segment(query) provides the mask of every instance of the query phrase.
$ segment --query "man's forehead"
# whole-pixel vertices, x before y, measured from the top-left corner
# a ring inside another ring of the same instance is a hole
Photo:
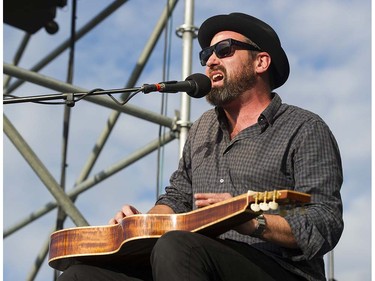
[[[231,38],[234,39],[242,41],[244,41],[244,40],[246,37],[240,33],[233,31],[229,31],[229,30],[227,31],[221,31],[215,34],[211,41],[211,45],[213,45],[218,42],[223,40]]]

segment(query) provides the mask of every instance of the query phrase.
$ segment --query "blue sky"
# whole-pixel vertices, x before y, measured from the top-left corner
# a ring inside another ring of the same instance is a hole
[[[291,65],[291,74],[286,84],[277,90],[285,103],[296,105],[317,113],[327,122],[336,137],[341,150],[344,172],[343,196],[345,228],[342,238],[335,250],[335,278],[340,281],[371,280],[371,144],[371,2],[367,0],[322,0],[246,1],[235,0],[217,2],[196,0],[194,22],[197,27],[209,16],[237,11],[251,14],[271,24],[278,33]],[[109,89],[124,87],[167,1],[129,1],[98,26],[76,43],[75,63],[73,84],[88,89],[100,88]],[[131,203],[145,213],[152,205],[156,196],[157,153],[153,153],[82,194],[75,204],[91,225],[103,225],[125,203]],[[27,103],[3,106],[4,113],[22,135],[56,179],[60,178],[63,107],[59,105],[40,105]],[[54,199],[4,134],[3,143],[3,228],[7,229]],[[111,110],[86,101],[79,101],[72,110],[68,155],[67,190],[71,190],[94,145],[106,123]],[[24,280],[28,276],[36,257],[54,225],[56,214],[54,210],[3,240],[4,257],[3,262],[4,280]],[[159,126],[122,113],[93,171],[93,175],[120,161],[134,151],[158,137]],[[49,36],[43,29],[33,35],[19,64],[23,68],[29,69],[70,36],[71,1],[68,6],[57,12],[56,20],[60,26],[59,33]],[[182,80],[182,41],[173,32],[184,23],[184,2],[180,1],[173,14],[170,62],[168,80]],[[136,86],[161,81],[162,75],[164,39],[162,35]],[[4,24],[3,33],[3,61],[10,64],[23,36],[23,32]],[[81,27],[108,5],[107,1],[91,0],[79,0],[77,10],[77,28]],[[41,70],[43,74],[65,82],[67,74],[68,55],[66,51]],[[177,167],[178,155],[178,141],[173,141],[165,147],[162,183],[167,186],[170,173]],[[147,95],[138,94],[129,103],[158,113],[160,113],[161,95],[156,93]],[[26,83],[12,94],[26,96],[55,93],[49,89]],[[192,101],[191,121],[195,120],[210,107],[204,99]],[[170,94],[168,98],[168,116],[172,118],[180,107],[180,94]],[[204,72],[198,61],[199,45],[194,39],[192,72]],[[45,262],[35,280],[52,280],[52,271]],[[67,220],[66,227],[73,226],[71,221]]]

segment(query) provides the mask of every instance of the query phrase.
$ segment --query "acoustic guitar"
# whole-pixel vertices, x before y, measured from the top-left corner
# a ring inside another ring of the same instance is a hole
[[[284,205],[296,205],[310,202],[310,195],[303,193],[287,190],[277,190],[265,192],[249,192],[209,206],[181,214],[138,214],[124,218],[119,224],[114,225],[81,227],[65,229],[52,233],[50,239],[49,264],[53,269],[64,270],[71,265],[77,263],[111,263],[141,260],[147,258],[151,252],[153,246],[158,238],[168,231],[180,230],[200,233],[211,237],[215,237],[246,221],[251,219],[270,209],[277,209],[279,204]]]

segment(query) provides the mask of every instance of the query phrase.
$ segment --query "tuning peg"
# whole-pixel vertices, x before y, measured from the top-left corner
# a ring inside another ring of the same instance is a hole
[[[269,210],[269,206],[268,203],[263,202],[259,204],[260,209],[263,211],[268,211]]]
[[[268,203],[270,209],[273,210],[277,210],[279,205],[279,204],[273,201],[272,201]]]
[[[259,212],[261,209],[259,205],[260,204],[255,203],[252,203],[250,206],[251,210],[255,212]]]

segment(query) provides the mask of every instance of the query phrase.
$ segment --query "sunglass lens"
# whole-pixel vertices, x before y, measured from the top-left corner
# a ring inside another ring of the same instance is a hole
[[[231,52],[232,52],[231,47],[231,45],[229,41],[222,41],[221,43],[220,41],[218,45],[217,43],[215,50],[215,54],[216,54],[218,58],[223,58],[229,56],[230,56]]]
[[[205,66],[209,58],[212,54],[213,52],[213,48],[211,47],[204,49],[200,52],[200,59],[202,66]]]
[[[200,56],[201,66],[205,66],[208,60],[215,50],[215,55],[219,58],[223,58],[231,55],[233,50],[232,49],[232,45],[230,40],[224,40],[214,45],[204,49],[200,52]]]

